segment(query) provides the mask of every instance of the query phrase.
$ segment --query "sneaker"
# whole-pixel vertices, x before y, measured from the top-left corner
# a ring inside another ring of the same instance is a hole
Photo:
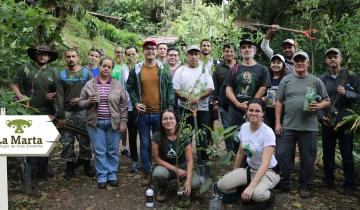
[[[132,173],[136,173],[138,170],[138,163],[134,161],[132,161],[130,166],[130,170]]]
[[[145,186],[149,186],[151,182],[151,178],[149,173],[145,173],[143,174],[143,178],[142,185]]]
[[[98,188],[101,189],[105,189],[106,188],[106,184],[108,183],[104,182],[98,182]]]
[[[129,157],[130,157],[129,152],[125,147],[121,152],[121,156],[122,155]]]
[[[118,185],[118,181],[116,180],[109,180],[108,182],[111,187],[117,187]]]
[[[159,189],[159,190],[156,197],[157,201],[162,202],[164,202],[166,199],[167,198],[166,191],[165,189]]]
[[[303,198],[307,198],[311,196],[312,196],[312,190],[306,189],[300,189],[299,192],[300,197]]]

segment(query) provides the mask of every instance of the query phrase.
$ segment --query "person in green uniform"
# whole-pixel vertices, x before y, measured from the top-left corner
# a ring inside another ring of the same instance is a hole
[[[23,100],[29,97],[29,105],[37,109],[40,115],[50,115],[51,118],[55,113],[53,103],[56,96],[57,96],[56,91],[59,84],[59,79],[54,68],[50,67],[48,64],[54,61],[58,58],[58,53],[45,45],[40,45],[36,47],[31,47],[27,49],[27,54],[34,62],[23,65],[17,72],[13,81],[12,89],[18,100]],[[31,165],[32,171],[32,176],[35,178],[48,178],[54,175],[48,171],[48,157],[27,157],[27,162]]]
[[[58,109],[58,124],[61,128],[61,142],[63,146],[61,157],[66,161],[66,166],[64,178],[69,179],[75,176],[75,168],[82,165],[84,166],[84,172],[87,177],[92,177],[96,174],[90,163],[92,155],[92,152],[89,138],[81,134],[66,128],[66,125],[71,125],[76,126],[86,131],[85,110],[79,106],[80,96],[81,91],[86,82],[92,79],[93,75],[89,69],[80,65],[80,58],[77,50],[73,48],[67,50],[65,53],[65,59],[67,64],[67,68],[62,70],[59,72],[61,83],[59,90]],[[79,154],[77,160],[74,148],[75,136],[79,143]]]

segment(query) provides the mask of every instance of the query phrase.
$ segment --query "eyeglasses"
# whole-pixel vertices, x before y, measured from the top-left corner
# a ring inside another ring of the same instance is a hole
[[[262,113],[262,111],[258,109],[249,109],[246,111],[253,113],[255,112],[256,114],[261,113]]]
[[[150,48],[152,47],[145,47],[144,50],[149,51],[155,51],[158,49],[156,47]]]
[[[167,118],[162,118],[162,121],[172,121],[177,119],[173,117],[169,117]]]
[[[116,51],[116,53],[121,54],[123,52],[119,51]]]

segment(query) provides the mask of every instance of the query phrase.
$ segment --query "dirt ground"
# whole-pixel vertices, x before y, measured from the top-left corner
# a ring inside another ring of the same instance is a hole
[[[119,209],[123,210],[146,209],[145,204],[145,187],[141,186],[141,172],[133,173],[129,173],[130,158],[123,156],[120,157],[119,177],[119,186],[115,188],[109,187],[106,189],[98,189],[97,185],[96,178],[89,178],[84,175],[83,168],[78,168],[75,177],[69,181],[63,178],[64,170],[64,163],[60,158],[61,145],[59,143],[52,153],[50,159],[49,168],[55,173],[54,177],[47,181],[42,180],[38,182],[32,195],[25,195],[19,178],[20,168],[17,158],[8,158],[9,200],[9,209],[22,209],[51,210],[55,209],[74,210],[110,210]],[[316,173],[316,180],[317,186],[313,197],[307,199],[303,199],[298,195],[295,182],[294,187],[290,193],[285,193],[277,194],[275,202],[274,209],[360,209],[360,193],[358,188],[356,193],[350,196],[342,194],[341,184],[342,180],[340,172],[338,170],[336,186],[332,189],[320,187],[321,170],[317,166]],[[154,209],[162,209],[166,210],[179,209],[176,205],[176,189],[168,191],[168,200],[163,203],[155,202]],[[209,209],[208,204],[212,194],[208,193],[204,195],[192,197],[192,205],[188,209]],[[245,209],[252,209],[251,206],[244,206],[240,204],[236,204],[226,205],[222,204],[222,209],[226,210]]]

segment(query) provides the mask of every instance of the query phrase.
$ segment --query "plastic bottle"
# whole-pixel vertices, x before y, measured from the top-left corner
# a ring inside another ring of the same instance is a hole
[[[313,101],[314,101],[315,96],[315,92],[313,88],[311,87],[307,87],[305,98],[303,109],[303,111],[310,111],[310,105],[312,102]]]
[[[154,192],[152,188],[150,186],[146,191],[146,207],[151,208],[155,207],[154,206]]]

